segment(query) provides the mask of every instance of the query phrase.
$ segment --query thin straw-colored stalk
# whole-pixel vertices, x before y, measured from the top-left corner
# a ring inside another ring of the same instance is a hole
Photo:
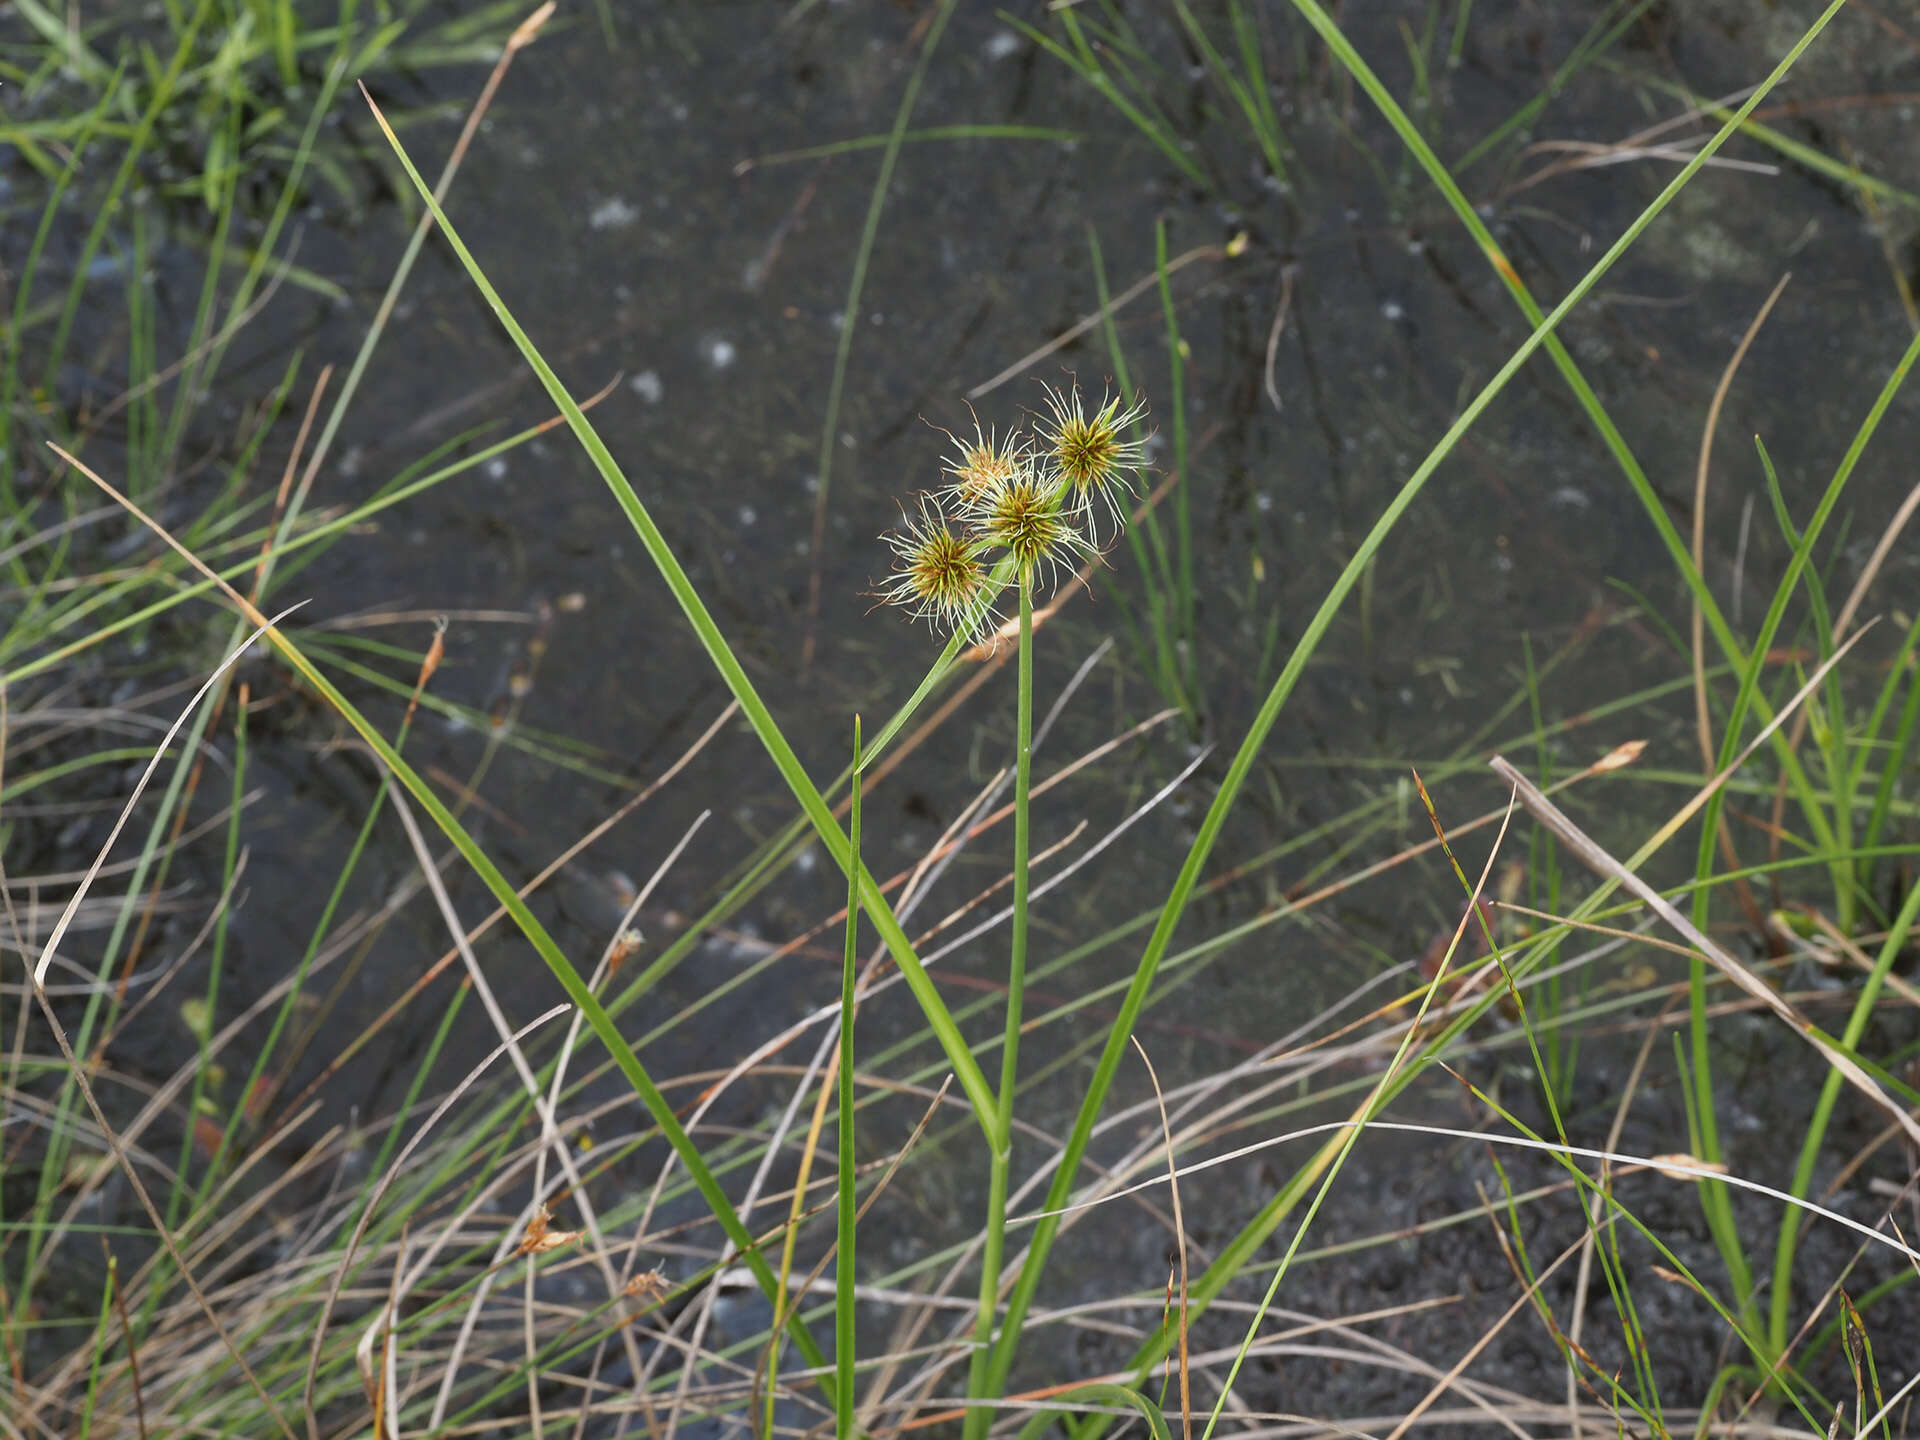
[[[1363,570],[1447,455],[1533,353],[1553,339],[1553,332],[1792,67],[1840,9],[1845,0],[1833,0],[1747,101],[1651,202],[1494,375],[1424,459],[1368,533],[1305,628],[1240,747],[1201,826],[1157,922],[1089,1085],[1048,1196],[1048,1210],[1064,1205],[1133,1027],[1202,870],[1259,752],[1304,669]],[[995,1350],[989,1393],[1001,1392],[1012,1365],[1022,1324],[1060,1222],[1051,1216],[1039,1224],[1010,1299],[1003,1335]],[[1315,0],[1294,0],[1344,63],[1384,107],[1392,99]],[[1255,1230],[1275,1224],[1300,1192],[1291,1183],[1242,1234],[1250,1240]],[[1431,154],[1410,124],[1404,139],[1430,159]],[[1717,607],[1702,605],[1719,632],[1727,629]],[[1726,645],[1737,651],[1727,631]]]

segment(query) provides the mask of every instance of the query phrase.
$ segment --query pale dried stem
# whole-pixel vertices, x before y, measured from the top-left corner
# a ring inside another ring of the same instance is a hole
[[[315,1326],[304,1391],[311,1440],[319,1440],[313,1413],[313,1390],[328,1321],[359,1244],[379,1204],[394,1181],[404,1172],[408,1161],[443,1117],[504,1053],[541,1026],[572,1007],[563,1003],[544,1012],[489,1052],[436,1107],[402,1149],[375,1186],[361,1212],[338,1265]]]
[[[1515,787],[1530,812],[1587,866],[1632,893],[1689,942],[1734,985],[1771,1010],[1811,1044],[1843,1078],[1898,1124],[1919,1145],[1920,1124],[1881,1090],[1864,1069],[1841,1050],[1751,970],[1709,938],[1655,890],[1581,830],[1504,757],[1495,757],[1490,768]],[[1850,647],[1849,641],[1818,671],[1730,767],[1718,774],[1661,833],[1669,834],[1742,764],[1749,753],[1768,737]]]
[[[1712,449],[1722,406],[1743,360],[1790,279],[1791,271],[1783,274],[1746,329],[1722,373],[1712,397],[1703,427],[1695,478],[1691,546],[1693,568],[1704,584],[1706,506]],[[1697,593],[1691,597],[1690,632],[1697,731],[1704,769],[1710,772],[1716,760],[1707,692],[1704,617]],[[1724,815],[1718,821],[1716,839],[1729,870],[1737,872],[1742,868]],[[1744,878],[1737,880],[1735,892],[1750,924],[1761,923],[1761,912]],[[1764,663],[1764,657],[1755,657],[1758,663]]]

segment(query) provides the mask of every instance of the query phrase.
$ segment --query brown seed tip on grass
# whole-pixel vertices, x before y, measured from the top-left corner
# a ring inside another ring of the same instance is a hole
[[[635,1276],[625,1287],[623,1293],[628,1297],[652,1300],[663,1298],[669,1292],[670,1284],[663,1271],[657,1268]]]
[[[1664,1177],[1678,1181],[1696,1180],[1705,1175],[1727,1175],[1728,1169],[1724,1163],[1705,1161],[1685,1152],[1679,1152],[1652,1156],[1648,1162],[1651,1168]]]
[[[1592,767],[1593,774],[1604,773],[1630,765],[1636,762],[1645,749],[1648,742],[1643,739],[1626,742],[1612,750]]]
[[[545,1254],[577,1241],[586,1232],[582,1231],[557,1231],[549,1228],[550,1212],[548,1207],[543,1206],[532,1218],[515,1252],[517,1256]]]
[[[508,52],[516,51],[531,43],[556,10],[555,0],[547,0],[537,10],[519,25],[510,37],[506,46]]]

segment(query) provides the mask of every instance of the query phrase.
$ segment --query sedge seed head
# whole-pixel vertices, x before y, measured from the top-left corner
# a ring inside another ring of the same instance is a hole
[[[1013,558],[1017,574],[1024,580],[1033,580],[1043,568],[1049,575],[1062,563],[1092,553],[1093,548],[1070,505],[1070,498],[1058,476],[1027,463],[984,489],[970,501],[966,515],[974,534],[990,549],[1004,549]]]
[[[1100,407],[1089,417],[1077,383],[1064,394],[1050,385],[1045,388],[1049,414],[1039,419],[1036,428],[1046,461],[1059,478],[1071,507],[1092,521],[1096,500],[1106,512],[1116,533],[1127,521],[1119,497],[1134,493],[1129,473],[1145,467],[1145,440],[1128,435],[1147,412],[1144,400],[1138,399],[1123,408],[1121,397],[1104,393]]]
[[[937,498],[922,495],[916,516],[903,516],[902,528],[884,537],[895,556],[895,567],[879,593],[883,601],[900,606],[914,619],[925,620],[938,630],[971,639],[991,628],[994,618],[988,595],[989,574],[982,540],[955,524]]]
[[[1029,462],[1026,444],[1011,433],[998,440],[990,429],[983,432],[976,417],[974,427],[976,436],[970,441],[951,434],[957,455],[944,469],[952,478],[952,494],[962,507],[967,507],[996,484],[1008,481]]]

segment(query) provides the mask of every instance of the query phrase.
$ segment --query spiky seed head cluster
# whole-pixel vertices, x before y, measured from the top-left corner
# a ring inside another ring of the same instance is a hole
[[[1065,394],[1052,386],[1045,387],[1049,413],[1036,427],[1046,460],[1063,484],[1071,507],[1083,515],[1092,530],[1096,502],[1106,513],[1116,536],[1126,520],[1119,496],[1134,494],[1130,473],[1145,468],[1145,440],[1132,434],[1147,412],[1143,398],[1122,409],[1121,397],[1105,394],[1098,409],[1089,417],[1076,384]]]
[[[990,549],[1004,550],[1013,560],[1017,579],[1034,584],[1043,573],[1050,581],[1061,562],[1095,554],[1095,545],[1078,523],[1080,518],[1070,506],[1068,491],[1057,476],[1030,464],[992,481],[967,499],[967,515],[974,531]]]
[[[1120,497],[1134,493],[1129,471],[1145,468],[1145,441],[1133,434],[1146,412],[1144,400],[1128,403],[1108,392],[1090,414],[1077,385],[1046,388],[1047,415],[1037,417],[1032,437],[1013,431],[999,437],[975,423],[971,441],[952,436],[956,453],[943,468],[950,481],[937,493],[920,496],[917,516],[903,515],[903,528],[885,537],[896,559],[879,597],[965,640],[991,632],[995,619],[993,574],[1002,559],[1010,561],[1015,583],[1034,585],[1055,579],[1060,566],[1098,554],[1102,512],[1112,539],[1127,521]]]
[[[993,618],[986,542],[955,522],[940,496],[924,494],[918,497],[918,516],[907,516],[903,508],[903,527],[885,537],[895,556],[895,567],[880,592],[881,600],[903,607],[912,618],[926,620],[938,630],[972,635],[990,627]]]
[[[998,484],[1011,481],[1018,472],[1031,467],[1031,460],[1027,450],[1014,433],[998,441],[991,431],[982,431],[976,418],[975,437],[971,442],[951,435],[958,454],[955,462],[945,466],[946,472],[952,479],[950,489],[958,500],[969,502]]]

